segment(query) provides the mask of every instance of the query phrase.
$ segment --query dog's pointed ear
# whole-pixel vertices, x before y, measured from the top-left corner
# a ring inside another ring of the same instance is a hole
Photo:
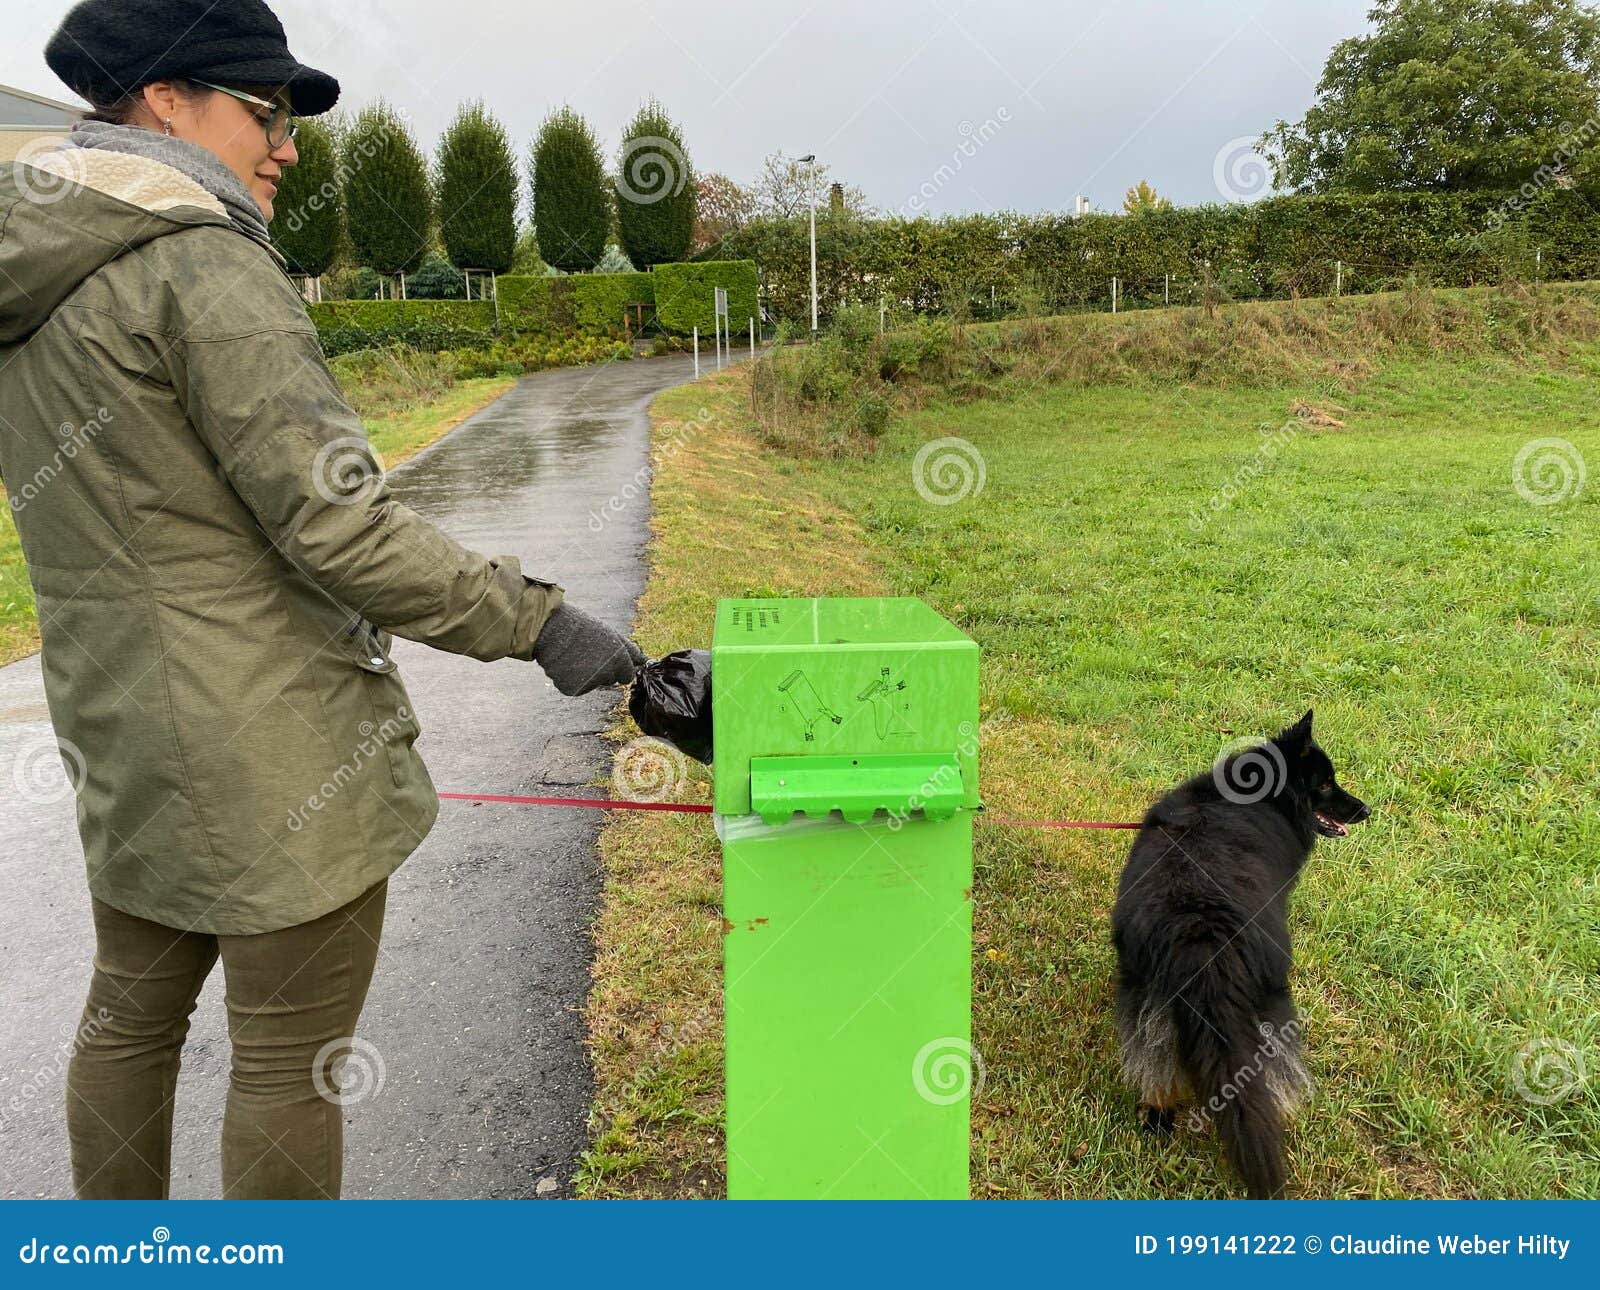
[[[1313,710],[1309,709],[1294,725],[1287,728],[1274,738],[1273,742],[1286,751],[1304,755],[1308,753],[1312,738]]]

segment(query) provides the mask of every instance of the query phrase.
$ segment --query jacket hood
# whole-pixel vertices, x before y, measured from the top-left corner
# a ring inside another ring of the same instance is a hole
[[[220,201],[203,187],[174,168],[145,157],[106,150],[75,148],[38,152],[25,161],[0,165],[0,344],[14,344],[35,332],[82,281],[119,256],[167,234],[205,223],[233,226]]]

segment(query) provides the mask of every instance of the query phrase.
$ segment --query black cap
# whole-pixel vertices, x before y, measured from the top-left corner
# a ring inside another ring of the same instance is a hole
[[[287,88],[293,113],[306,116],[327,112],[338,100],[339,84],[333,77],[300,63],[290,54],[282,24],[262,0],[84,0],[69,11],[45,48],[46,63],[69,87],[96,107],[109,105],[157,80],[196,78],[238,86],[251,85]]]

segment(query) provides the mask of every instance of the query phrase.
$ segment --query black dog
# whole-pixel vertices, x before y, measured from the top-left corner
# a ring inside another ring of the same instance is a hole
[[[1300,1059],[1300,1024],[1289,991],[1288,897],[1319,835],[1342,838],[1370,809],[1336,783],[1332,763],[1312,737],[1310,710],[1297,723],[1267,742],[1235,751],[1167,794],[1146,813],[1121,878],[1111,926],[1119,963],[1116,1014],[1125,1070],[1139,1089],[1146,1130],[1171,1133],[1178,1103],[1192,1098],[1196,1127],[1215,1116],[1228,1157],[1254,1198],[1280,1197],[1286,1181],[1282,1142],[1286,1119],[1310,1083]]]

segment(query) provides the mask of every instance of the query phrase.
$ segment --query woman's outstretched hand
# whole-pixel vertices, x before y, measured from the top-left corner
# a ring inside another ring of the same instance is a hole
[[[632,641],[592,616],[564,601],[550,614],[534,644],[533,655],[561,694],[571,697],[583,694],[599,686],[630,683],[646,657]]]

